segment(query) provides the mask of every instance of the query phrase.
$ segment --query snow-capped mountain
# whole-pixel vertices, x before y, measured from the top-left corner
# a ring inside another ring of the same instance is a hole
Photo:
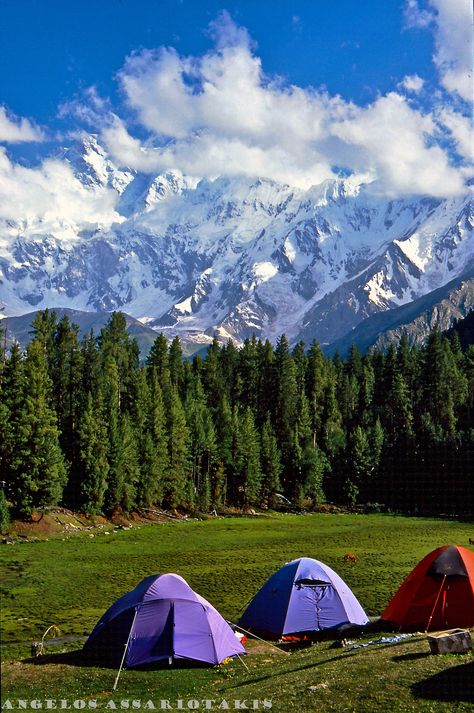
[[[160,175],[147,175],[116,165],[92,135],[62,153],[59,159],[67,164],[91,199],[107,194],[114,206],[114,220],[82,223],[57,216],[48,220],[31,215],[20,221],[0,220],[0,300],[6,317],[53,306],[93,311],[120,309],[160,331],[202,344],[216,336],[240,341],[254,333],[273,340],[284,331],[293,342],[302,339],[330,343],[344,335],[369,316],[411,302],[461,276],[474,259],[474,209],[469,195],[447,199],[424,197],[393,199],[377,196],[374,187],[346,179],[327,181],[306,191],[263,179],[218,177],[214,180],[189,178],[174,170]]]

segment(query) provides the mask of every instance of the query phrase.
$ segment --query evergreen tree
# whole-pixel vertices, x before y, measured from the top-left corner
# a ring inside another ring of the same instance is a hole
[[[347,500],[351,505],[357,502],[360,490],[361,484],[371,478],[374,468],[369,439],[366,431],[361,426],[356,426],[350,437],[347,468],[348,475],[345,486],[345,495]]]
[[[245,410],[240,423],[240,441],[239,446],[241,451],[238,456],[238,479],[243,497],[243,505],[254,505],[258,504],[260,499],[261,485],[260,448],[258,434],[255,425],[252,409],[248,406]]]
[[[150,376],[155,370],[159,385],[164,394],[168,393],[170,386],[171,377],[170,372],[169,357],[167,341],[163,333],[160,333],[154,342],[152,346],[146,361],[148,367],[149,367],[148,373]]]
[[[278,341],[275,351],[275,383],[272,389],[274,396],[272,406],[272,418],[278,443],[281,450],[284,469],[282,476],[285,489],[289,491],[291,482],[294,477],[292,451],[294,443],[294,426],[296,418],[298,395],[295,365],[289,351],[288,342],[285,335],[282,335]]]
[[[24,364],[24,387],[21,397],[23,402],[20,411],[15,415],[14,434],[10,459],[10,481],[9,490],[11,494],[15,512],[21,515],[28,515],[34,510],[57,504],[61,497],[66,478],[66,469],[59,443],[59,434],[56,417],[51,405],[51,382],[49,378],[47,361],[43,342],[36,339],[28,345],[27,354]]]
[[[178,389],[178,392],[181,396],[183,389],[184,372],[183,359],[183,352],[180,341],[178,336],[175,336],[169,348],[169,364],[171,384]]]
[[[57,417],[61,448],[68,466],[69,474],[68,482],[64,494],[65,501],[73,507],[77,507],[78,503],[79,484],[81,475],[77,468],[77,464],[79,459],[77,450],[78,440],[77,428],[83,399],[82,388],[82,361],[80,348],[78,340],[78,325],[71,325],[68,317],[64,316],[57,325],[53,337],[52,353],[49,360],[52,385],[53,404]]]
[[[239,401],[242,408],[250,407],[255,415],[258,401],[258,394],[257,390],[258,386],[258,343],[254,334],[251,339],[246,339],[239,353],[238,368],[238,374],[240,386]]]
[[[261,499],[268,507],[273,508],[277,505],[276,496],[281,487],[280,476],[282,471],[281,456],[271,422],[270,414],[267,411],[267,416],[262,428],[261,439],[261,470],[262,474],[261,491]]]
[[[94,397],[98,394],[100,387],[100,361],[96,338],[92,330],[88,334],[84,335],[81,345],[81,354],[80,361],[82,366],[81,383],[80,393],[81,391],[82,408],[85,408],[85,401],[90,392]]]
[[[323,397],[325,389],[327,386],[327,369],[321,349],[317,343],[313,341],[308,352],[308,361],[306,373],[306,387],[310,405],[314,447],[318,443],[322,437],[323,418],[324,402]]]
[[[139,504],[146,506],[163,503],[164,486],[169,465],[168,460],[168,440],[164,402],[156,371],[153,369],[150,385],[145,441],[142,459],[139,493]]]
[[[169,464],[165,486],[165,500],[172,507],[189,504],[194,500],[195,494],[190,477],[191,466],[189,448],[189,433],[186,421],[184,409],[177,390],[174,386],[171,390],[167,407],[168,425],[168,434]]]
[[[133,373],[137,366],[136,361],[137,357],[135,349],[126,330],[127,328],[126,319],[124,314],[120,312],[113,312],[105,327],[102,329],[98,338],[98,343],[101,362],[104,369],[106,361],[113,357],[117,368],[118,388],[118,408],[120,412],[125,412],[129,409],[132,397],[131,393],[133,378]]]
[[[80,495],[79,499],[82,506],[88,513],[95,514],[102,512],[107,484],[109,465],[107,457],[107,428],[104,417],[103,405],[99,396],[95,403],[90,392],[86,401],[86,406],[81,416],[77,432],[78,446],[78,470],[81,474],[80,489]]]

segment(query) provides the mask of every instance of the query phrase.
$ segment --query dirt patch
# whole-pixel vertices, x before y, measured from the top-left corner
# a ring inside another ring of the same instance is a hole
[[[85,531],[92,533],[96,531],[118,529],[127,529],[149,523],[164,523],[173,520],[182,520],[193,519],[188,515],[176,511],[168,512],[157,510],[149,509],[127,514],[117,511],[109,518],[99,515],[90,516],[57,507],[59,508],[49,508],[44,512],[35,512],[26,520],[14,520],[11,524],[8,533],[3,539],[3,543],[12,543],[16,541],[33,541],[37,539],[46,539],[50,536],[61,535],[71,535]]]
[[[51,535],[65,532],[86,529],[94,527],[95,523],[85,516],[77,514],[63,508],[56,510],[49,510],[44,513],[40,513],[34,512],[30,518],[26,520],[13,520],[9,533],[11,535],[21,537],[34,537]]]

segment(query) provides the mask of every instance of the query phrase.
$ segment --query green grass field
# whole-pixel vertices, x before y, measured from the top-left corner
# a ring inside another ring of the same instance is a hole
[[[248,601],[273,571],[289,560],[301,556],[315,557],[332,566],[348,583],[370,616],[379,615],[406,575],[422,556],[438,546],[451,543],[466,546],[473,533],[472,523],[387,515],[309,514],[173,522],[98,533],[92,538],[86,533],[2,547],[0,561],[2,580],[3,699],[97,699],[103,707],[110,698],[148,700],[170,699],[227,700],[232,710],[234,700],[271,699],[273,711],[325,711],[458,711],[473,710],[474,694],[466,689],[470,669],[474,668],[473,656],[431,656],[425,636],[414,636],[394,645],[379,645],[355,650],[331,649],[329,640],[286,654],[261,644],[250,644],[246,670],[238,660],[220,667],[123,671],[118,691],[111,695],[115,671],[80,665],[72,652],[82,645],[72,641],[60,647],[50,645],[38,663],[28,662],[31,641],[38,639],[50,624],[57,624],[63,637],[87,635],[103,612],[119,596],[134,587],[146,575],[162,572],[178,572],[227,618],[235,621]],[[343,558],[346,552],[355,552],[357,563],[346,563]]]

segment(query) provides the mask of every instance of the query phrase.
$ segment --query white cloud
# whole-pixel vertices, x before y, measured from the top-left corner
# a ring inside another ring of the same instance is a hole
[[[416,94],[420,92],[424,85],[424,80],[416,74],[414,75],[406,75],[400,83],[400,87],[404,89],[409,92],[412,92]]]
[[[8,112],[5,106],[0,106],[0,142],[10,143],[31,142],[35,142],[44,140],[44,135],[41,130],[27,119],[17,117]]]
[[[441,85],[450,93],[456,94],[471,105],[473,98],[473,82],[472,67],[473,45],[473,15],[472,0],[427,0],[428,5],[422,9],[417,0],[406,0],[404,11],[405,25],[408,29],[413,28],[429,28],[433,30],[435,45],[435,52],[433,56],[433,61],[437,69]]]
[[[404,10],[405,27],[408,29],[414,28],[423,29],[430,26],[433,21],[434,17],[433,13],[428,10],[420,8],[417,0],[407,0]]]
[[[438,145],[427,146],[426,137],[435,135],[437,129],[433,119],[427,115],[423,115],[411,108],[403,97],[395,93],[390,93],[367,108],[356,110],[351,118],[340,123],[335,130],[338,136],[350,146],[360,147],[360,154],[355,154],[353,168],[366,169],[369,165],[387,193],[397,195],[409,192],[429,194],[435,196],[460,193],[463,189],[463,180],[458,170],[450,165],[446,154]]]
[[[473,160],[473,131],[471,118],[454,111],[452,108],[445,107],[441,109],[437,117],[443,126],[446,127],[455,143],[457,151],[463,159],[472,164]]]
[[[430,0],[431,5],[437,12],[436,19],[435,40],[436,50],[433,59],[439,73],[442,86],[449,92],[456,93],[467,102],[472,104],[473,96],[473,79],[472,68],[473,46],[473,10],[471,0]]]
[[[463,190],[463,176],[450,162],[448,154],[436,143],[440,128],[429,114],[424,114],[410,106],[402,96],[393,92],[364,108],[318,90],[285,85],[280,79],[266,76],[246,32],[232,25],[226,14],[222,29],[222,16],[216,48],[201,57],[182,57],[174,49],[145,50],[128,58],[119,76],[124,95],[139,121],[151,134],[150,141],[144,145],[130,134],[123,122],[116,117],[103,131],[102,137],[111,153],[121,163],[146,172],[176,168],[189,175],[212,177],[220,174],[262,176],[306,188],[334,176],[333,165],[341,166],[355,174],[369,174],[377,181],[378,189],[390,195],[408,193],[455,194]],[[406,76],[401,84],[406,91],[419,92],[424,82],[418,75]]]
[[[74,230],[97,224],[104,226],[123,219],[114,209],[117,196],[113,190],[105,189],[86,189],[75,176],[71,168],[65,161],[48,159],[37,168],[27,168],[11,162],[4,148],[0,147],[0,215],[2,219],[14,221],[20,224],[26,229],[48,232],[48,226],[62,224],[66,232],[71,226]]]
[[[199,57],[182,57],[173,49],[146,50],[130,55],[119,75],[123,95],[137,122],[149,133],[146,141],[134,137],[133,126],[112,112],[110,103],[91,88],[83,105],[76,102],[62,106],[62,116],[71,115],[101,132],[101,139],[117,163],[151,174],[174,168],[196,178],[223,175],[259,176],[305,188],[335,176],[336,165],[351,175],[372,183],[372,189],[391,196],[411,194],[451,195],[463,192],[469,158],[469,119],[447,105],[432,112],[421,111],[396,91],[380,97],[364,108],[324,91],[285,84],[280,78],[266,76],[246,30],[236,26],[226,12],[210,27],[216,48]],[[69,232],[94,224],[106,226],[122,219],[115,211],[117,195],[107,188],[84,188],[65,160],[46,160],[38,168],[26,168],[12,163],[4,150],[0,152],[0,216],[44,232],[56,221],[61,221]],[[42,132],[26,119],[14,119],[0,106],[0,137],[2,130],[9,140],[40,140]],[[424,84],[417,74],[406,76],[399,85],[404,91],[418,93]],[[445,83],[452,81],[458,60],[448,66],[439,59]],[[456,167],[448,153],[446,137],[465,160]],[[441,6],[448,0],[432,0],[438,7],[437,24],[444,12],[454,19],[455,13]],[[449,55],[445,42],[444,57],[454,56],[454,40]],[[412,12],[417,3],[410,2]]]

